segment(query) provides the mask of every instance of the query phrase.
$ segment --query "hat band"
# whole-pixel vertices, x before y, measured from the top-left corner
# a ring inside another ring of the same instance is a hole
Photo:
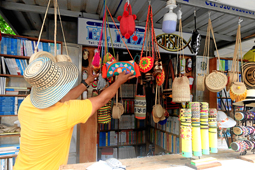
[[[230,119],[227,118],[221,121],[223,123],[228,121]]]

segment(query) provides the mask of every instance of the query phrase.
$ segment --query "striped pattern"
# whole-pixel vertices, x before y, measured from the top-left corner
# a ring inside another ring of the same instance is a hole
[[[36,107],[40,109],[48,108],[56,103],[60,100],[72,89],[78,78],[78,69],[73,63],[69,62],[61,62],[55,63],[50,59],[46,57],[40,57],[31,62],[25,71],[24,76],[25,80],[32,86],[32,88],[30,96],[32,104]]]
[[[101,107],[98,111],[98,123],[103,124],[107,124],[111,122],[111,113],[112,109],[111,105],[112,101],[111,99],[105,106]]]

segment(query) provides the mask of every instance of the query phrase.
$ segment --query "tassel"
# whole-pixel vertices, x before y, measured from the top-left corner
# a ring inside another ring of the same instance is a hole
[[[104,64],[102,68],[102,78],[107,78],[107,71],[106,64]]]
[[[94,57],[92,63],[93,66],[98,68],[100,65],[100,56],[98,52],[97,52]]]
[[[97,89],[99,90],[103,89],[106,85],[107,82],[106,81],[102,76],[102,74],[99,74],[98,80]]]

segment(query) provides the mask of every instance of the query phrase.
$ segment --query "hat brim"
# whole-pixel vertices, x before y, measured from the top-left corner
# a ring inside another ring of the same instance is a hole
[[[40,109],[48,108],[49,107],[55,104],[59,101],[72,89],[76,82],[78,78],[78,69],[75,64],[74,64],[70,62],[59,62],[54,64],[58,65],[61,70],[59,78],[60,77],[52,87],[46,88],[32,87],[30,96],[31,102],[34,106]]]
[[[224,128],[230,128],[235,126],[236,125],[236,121],[230,117],[228,117],[228,121],[221,123],[220,121],[219,126],[219,127]]]
[[[233,105],[238,106],[244,106],[244,102],[254,102],[255,100],[255,99],[247,99],[234,103],[233,104]],[[248,106],[252,104],[250,104],[245,105]]]

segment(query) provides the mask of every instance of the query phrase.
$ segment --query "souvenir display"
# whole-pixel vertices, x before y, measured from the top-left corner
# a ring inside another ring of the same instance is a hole
[[[182,156],[184,157],[191,158],[192,156],[192,137],[191,120],[191,109],[180,109],[180,114],[179,116],[181,125],[181,129],[180,136],[182,140]]]
[[[209,108],[209,114],[208,118],[209,126],[209,144],[210,152],[212,153],[216,153],[218,152],[217,143],[218,142],[217,139],[217,119],[216,121],[217,115],[217,109],[213,108]]]
[[[196,156],[202,156],[201,140],[200,125],[200,103],[198,102],[190,102],[190,106],[192,114],[192,121],[191,126],[192,124],[192,147],[193,155]]]
[[[237,152],[243,153],[243,152],[255,149],[255,141],[245,140],[237,140],[239,141],[232,142],[230,146],[231,146],[231,149]]]
[[[202,153],[208,155],[209,153],[209,135],[208,128],[209,130],[208,119],[208,103],[204,102],[201,102],[200,105],[200,117],[201,129],[200,127],[201,135],[202,151]]]

